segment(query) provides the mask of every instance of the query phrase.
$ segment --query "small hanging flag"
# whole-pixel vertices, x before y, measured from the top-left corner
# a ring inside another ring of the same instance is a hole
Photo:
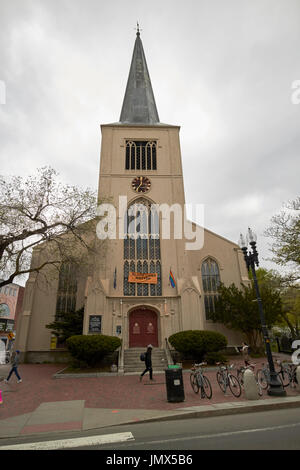
[[[176,284],[175,279],[172,273],[171,269],[170,268],[169,279],[169,280],[171,284],[172,288],[175,288]]]
[[[115,267],[114,276],[113,285],[114,289],[116,289],[117,283],[117,272]]]

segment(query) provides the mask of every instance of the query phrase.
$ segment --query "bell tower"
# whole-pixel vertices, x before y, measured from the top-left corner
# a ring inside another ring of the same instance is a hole
[[[152,334],[151,341],[162,347],[166,337],[173,332],[181,329],[180,306],[177,284],[173,287],[169,280],[170,270],[176,279],[184,276],[184,239],[174,239],[173,212],[169,221],[170,233],[166,239],[161,236],[163,224],[168,222],[167,215],[159,214],[148,225],[147,230],[156,223],[156,238],[145,236],[149,234],[142,233],[135,238],[128,236],[123,239],[118,238],[118,225],[124,223],[124,213],[120,208],[120,197],[126,201],[126,212],[136,203],[148,208],[154,205],[177,208],[182,211],[180,224],[183,222],[185,202],[179,136],[180,126],[165,124],[160,122],[139,28],[138,28],[123,102],[119,122],[101,125],[102,138],[98,198],[100,202],[108,200],[116,207],[117,223],[117,239],[107,241],[101,271],[94,274],[94,278],[100,279],[101,288],[97,295],[93,290],[92,282],[86,302],[86,315],[85,332],[88,332],[88,315],[102,314],[103,334],[113,334],[120,330],[126,348],[135,343],[147,345],[147,332]],[[145,275],[149,274],[154,275],[154,282],[132,282],[132,273]],[[144,309],[146,318],[152,318],[154,312],[156,321],[132,321],[133,310],[137,318],[141,318]],[[141,341],[136,336],[140,326],[146,324]],[[144,223],[142,215],[136,225]]]

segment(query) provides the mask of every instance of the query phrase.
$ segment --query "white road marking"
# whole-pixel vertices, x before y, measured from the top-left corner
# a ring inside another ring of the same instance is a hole
[[[66,439],[49,441],[20,444],[10,445],[4,446],[0,446],[0,450],[54,450],[87,446],[101,445],[106,444],[110,444],[132,440],[135,440],[131,432],[124,432],[120,433],[101,435],[70,439]]]

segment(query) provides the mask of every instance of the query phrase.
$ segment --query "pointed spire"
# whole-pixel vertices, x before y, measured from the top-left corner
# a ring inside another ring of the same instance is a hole
[[[120,117],[120,122],[124,123],[141,124],[154,124],[159,123],[159,119],[152,87],[145,56],[141,39],[140,38],[140,28],[137,22],[137,30],[135,43],[127,85]]]

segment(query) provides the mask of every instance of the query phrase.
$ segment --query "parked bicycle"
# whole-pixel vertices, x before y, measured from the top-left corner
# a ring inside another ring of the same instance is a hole
[[[292,363],[287,363],[287,368],[286,370],[288,374],[289,378],[289,385],[293,388],[295,388],[297,386],[298,382],[296,371],[297,371],[297,365]]]
[[[217,372],[217,381],[220,387],[220,388],[223,392],[225,394],[228,387],[233,395],[238,398],[241,394],[241,386],[239,381],[236,376],[231,373],[231,369],[233,369],[234,365],[233,363],[229,366],[223,363],[215,363],[219,366],[219,370]]]
[[[242,388],[244,385],[244,373],[246,370],[250,370],[254,373],[255,368],[255,364],[253,363],[249,363],[244,366],[242,366],[237,369],[237,376]],[[262,396],[263,394],[263,390],[255,374],[255,378],[258,388],[258,392],[259,396]]]
[[[262,369],[258,369],[256,374],[256,378],[263,390],[267,389],[270,383],[270,370],[268,365],[262,364]],[[276,371],[277,376],[281,383],[284,388],[288,386],[290,382],[290,377],[288,371],[288,365],[278,360],[277,363],[280,367],[280,371]]]
[[[205,397],[209,399],[212,397],[212,388],[209,380],[204,374],[203,376],[203,371],[202,367],[208,363],[203,362],[199,364],[193,364],[195,365],[191,368],[190,381],[192,388],[195,393],[199,393],[199,390],[201,390],[201,398],[205,398]]]

